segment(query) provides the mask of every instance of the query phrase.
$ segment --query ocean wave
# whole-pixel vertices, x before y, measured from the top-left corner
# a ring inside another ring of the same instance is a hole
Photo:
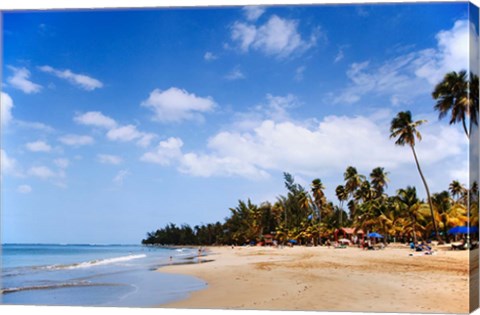
[[[53,265],[41,267],[41,269],[56,270],[75,269],[84,268],[88,268],[101,265],[106,265],[120,262],[124,262],[136,259],[144,258],[147,256],[144,254],[140,254],[138,255],[132,255],[103,259],[93,260],[85,262],[62,265]]]

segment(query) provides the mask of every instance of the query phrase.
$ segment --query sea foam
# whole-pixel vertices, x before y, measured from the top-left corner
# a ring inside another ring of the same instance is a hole
[[[56,270],[63,269],[69,269],[88,268],[101,265],[105,265],[128,261],[136,259],[144,258],[147,256],[144,254],[137,255],[133,255],[123,256],[105,259],[92,260],[86,262],[78,263],[63,265],[52,265],[44,267],[46,269]]]

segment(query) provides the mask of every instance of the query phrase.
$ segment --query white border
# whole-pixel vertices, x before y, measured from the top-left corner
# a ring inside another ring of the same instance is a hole
[[[449,2],[468,2],[460,0],[438,0],[434,1],[422,0],[385,0],[381,1],[377,0],[309,0],[199,0],[195,1],[189,0],[174,0],[170,1],[160,0],[74,0],[70,1],[64,0],[2,0],[0,4],[0,10],[30,10],[53,9],[127,8],[156,7],[181,7],[204,6],[231,6],[256,5],[323,4],[380,3]],[[120,308],[86,307],[18,306],[0,305],[0,313],[5,314],[65,315],[83,315],[87,313],[91,315],[157,315],[161,314],[184,315],[263,315],[304,315],[313,312],[287,311],[247,311],[191,309],[187,310],[181,309],[145,308]],[[327,315],[355,315],[359,314],[372,315],[384,314],[405,315],[397,313],[376,313],[328,312],[316,312],[312,314]],[[480,7],[480,0],[471,0],[471,2]],[[472,314],[480,315],[480,309]]]

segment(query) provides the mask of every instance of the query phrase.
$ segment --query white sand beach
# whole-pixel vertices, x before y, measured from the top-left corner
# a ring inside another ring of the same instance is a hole
[[[206,289],[192,293],[188,299],[160,306],[170,308],[288,310],[395,312],[418,312],[467,313],[469,309],[468,281],[469,277],[469,254],[478,255],[478,249],[474,251],[450,251],[439,247],[433,256],[421,255],[410,256],[411,251],[402,245],[388,246],[385,250],[367,251],[356,248],[337,249],[324,247],[297,247],[289,248],[255,247],[210,247],[208,256],[202,258],[214,261],[188,265],[174,265],[161,268],[161,272],[185,274],[203,279],[209,285]]]

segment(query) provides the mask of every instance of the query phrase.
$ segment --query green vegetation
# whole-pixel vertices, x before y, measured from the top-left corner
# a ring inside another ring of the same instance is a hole
[[[315,245],[333,236],[337,228],[348,227],[362,230],[367,233],[375,231],[385,236],[384,241],[400,240],[404,241],[435,238],[439,241],[450,241],[447,231],[453,227],[467,224],[478,225],[478,183],[474,182],[469,189],[455,179],[444,191],[431,195],[415,149],[416,142],[421,140],[421,134],[418,129],[426,120],[413,121],[411,111],[404,111],[398,113],[391,121],[390,136],[398,146],[408,146],[412,151],[417,169],[425,188],[427,200],[418,199],[416,188],[410,186],[397,190],[396,195],[390,196],[385,192],[389,182],[388,174],[383,167],[377,167],[372,170],[368,177],[359,173],[355,167],[348,166],[344,174],[344,183],[336,186],[335,193],[339,203],[327,199],[324,193],[325,187],[320,178],[313,179],[308,189],[295,182],[294,176],[284,172],[286,195],[280,195],[274,203],[265,202],[257,205],[248,200],[239,200],[237,206],[230,209],[230,214],[223,223],[208,224],[192,228],[188,225],[176,226],[170,223],[163,228],[148,234],[141,244],[184,245],[239,245],[264,241],[265,234],[272,234],[277,243],[284,244],[292,240],[300,244],[310,244]],[[450,125],[461,121],[466,136],[470,138],[473,128],[478,123],[478,76],[470,74],[468,79],[465,71],[448,73],[436,87],[432,95],[437,102],[433,109],[439,112],[439,120],[451,112]]]

